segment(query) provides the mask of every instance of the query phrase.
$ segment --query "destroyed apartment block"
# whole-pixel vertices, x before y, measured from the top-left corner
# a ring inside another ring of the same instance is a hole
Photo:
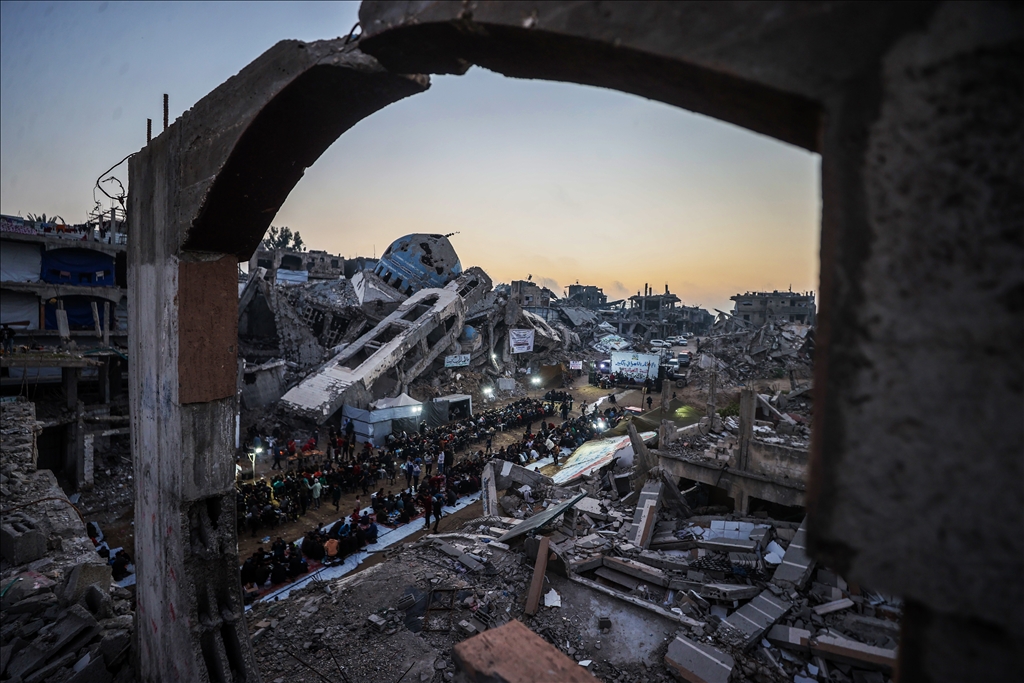
[[[472,268],[441,289],[432,288],[419,290],[375,327],[342,350],[319,369],[286,393],[281,400],[281,408],[321,425],[345,405],[365,408],[371,400],[400,394],[443,353],[448,352],[461,334],[467,307],[490,288],[490,280],[482,270]]]

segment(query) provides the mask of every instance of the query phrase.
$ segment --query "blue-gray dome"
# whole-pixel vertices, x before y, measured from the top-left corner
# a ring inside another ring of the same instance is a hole
[[[410,234],[402,237],[394,241],[380,258],[374,272],[388,284],[406,294],[411,294],[422,289],[442,287],[462,273],[461,263],[447,236],[438,234]]]

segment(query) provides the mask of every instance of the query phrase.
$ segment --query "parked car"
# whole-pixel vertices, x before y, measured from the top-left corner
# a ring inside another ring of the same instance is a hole
[[[678,345],[685,346],[689,345],[687,339],[683,338],[684,339],[679,340]]]
[[[657,339],[653,339],[649,342],[649,346],[653,348],[665,348],[670,346],[670,344],[664,340]]]

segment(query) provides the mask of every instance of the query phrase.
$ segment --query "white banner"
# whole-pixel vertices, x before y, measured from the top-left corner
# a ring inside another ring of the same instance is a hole
[[[571,360],[569,363],[570,370],[583,370],[583,360]]]
[[[618,377],[624,377],[633,382],[642,383],[646,378],[657,379],[661,357],[651,354],[643,354],[632,352],[612,352],[611,371]]]
[[[511,353],[516,354],[528,352],[532,352],[534,348],[535,331],[532,329],[510,329],[509,334]]]
[[[471,357],[470,354],[458,354],[454,355],[447,355],[445,358],[445,367],[465,367],[469,365]]]

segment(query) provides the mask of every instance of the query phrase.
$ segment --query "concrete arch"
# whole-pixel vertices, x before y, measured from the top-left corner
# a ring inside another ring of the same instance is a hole
[[[240,610],[233,525],[220,518],[231,499],[230,453],[236,388],[235,262],[247,258],[301,174],[339,134],[377,109],[427,87],[426,78],[402,73],[462,73],[474,63],[513,77],[539,78],[609,87],[688,108],[823,154],[823,203],[810,530],[815,551],[858,580],[908,597],[902,674],[917,680],[997,678],[1019,666],[1014,652],[1024,641],[1021,583],[1024,515],[1012,486],[973,486],[937,505],[938,493],[950,480],[1020,482],[1024,428],[1007,407],[1023,406],[1018,359],[1024,340],[1018,317],[1024,254],[1014,222],[1020,214],[1022,89],[1018,64],[1024,39],[1020,8],[998,3],[850,3],[364,2],[359,13],[364,32],[357,49],[340,41],[280,43],[208,96],[131,160],[130,271],[132,434],[137,476],[136,517],[141,681],[257,678],[242,620],[217,619]],[[986,339],[986,355],[958,356],[949,391],[938,391],[933,376],[950,368],[949,339]],[[977,530],[994,524],[980,511],[1005,510],[991,537],[1001,541],[977,549]],[[974,458],[966,423],[990,435],[987,456]],[[1016,127],[976,124],[1001,111],[1016,112]],[[941,538],[921,519],[925,508],[943,522]],[[984,149],[989,163],[978,171],[963,160]],[[971,225],[974,250],[960,248],[961,225]],[[991,585],[1005,585],[1006,598],[993,605],[986,592]],[[338,105],[330,112],[306,112],[320,97]],[[891,533],[892,519],[915,521],[904,533]],[[937,245],[934,257],[922,258],[922,243]],[[1016,368],[1016,383],[1002,380],[1005,367]],[[168,566],[187,579],[166,582]],[[893,404],[894,396],[914,396],[915,403]],[[966,552],[976,553],[973,564],[954,560]]]

